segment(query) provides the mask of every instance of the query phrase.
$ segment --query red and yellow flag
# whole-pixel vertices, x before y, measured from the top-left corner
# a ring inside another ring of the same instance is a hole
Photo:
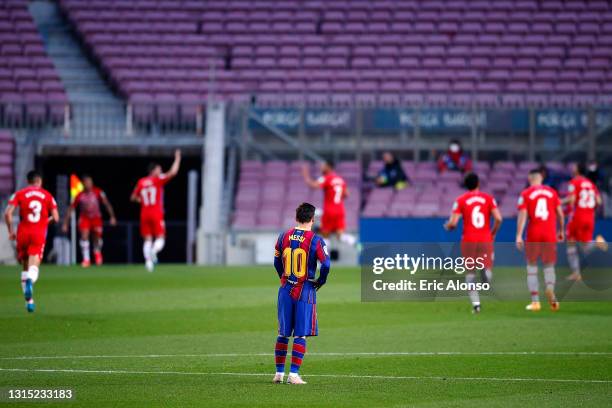
[[[73,202],[75,198],[84,188],[84,187],[81,181],[76,174],[71,174],[70,177],[70,196],[71,202]]]

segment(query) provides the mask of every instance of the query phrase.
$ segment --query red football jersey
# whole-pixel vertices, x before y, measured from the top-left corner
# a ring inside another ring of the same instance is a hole
[[[597,201],[600,195],[599,191],[593,182],[587,178],[582,176],[577,176],[571,180],[568,186],[568,191],[574,198],[574,204],[572,210],[572,219],[587,222],[593,222],[597,205]]]
[[[100,202],[102,197],[105,193],[100,188],[94,187],[90,192],[84,190],[77,194],[72,204],[71,203],[72,208],[78,208],[80,212],[80,217],[91,218],[100,218],[101,216]]]
[[[140,198],[141,209],[141,213],[152,213],[163,214],[163,187],[169,180],[164,174],[152,177],[148,176],[140,179],[135,187],[134,194]]]
[[[49,217],[52,210],[57,208],[56,202],[51,193],[42,188],[33,186],[28,186],[14,193],[9,200],[9,204],[15,207],[19,207],[20,217],[19,228],[26,228],[31,229],[46,235],[46,232],[49,221]]]
[[[453,205],[452,213],[461,214],[463,218],[463,229],[462,242],[492,242],[492,237],[490,225],[490,220],[493,209],[497,208],[497,204],[494,198],[489,194],[479,191],[469,191],[458,197]]]
[[[518,203],[518,210],[526,210],[528,216],[527,235],[526,240],[533,242],[545,242],[556,241],[557,223],[557,208],[560,204],[560,200],[556,191],[548,186],[540,185],[528,187],[521,194]]]
[[[344,201],[346,194],[347,186],[346,188],[346,183],[343,178],[332,172],[322,176],[317,180],[320,187],[324,193],[324,197],[323,212],[329,214],[331,213],[336,214],[341,214],[345,212]]]

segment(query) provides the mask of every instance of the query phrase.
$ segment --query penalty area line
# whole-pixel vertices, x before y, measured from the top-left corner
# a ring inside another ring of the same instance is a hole
[[[601,383],[605,384],[612,383],[612,380],[565,379],[545,378],[513,378],[491,377],[469,377],[435,376],[396,376],[374,375],[332,374],[305,374],[303,378],[316,377],[323,377],[343,379],[370,379],[393,380],[425,380],[448,381],[483,381],[500,382],[504,381],[519,382],[537,382],[560,383]],[[101,374],[136,375],[173,375],[196,376],[233,376],[237,377],[272,376],[268,373],[250,373],[228,372],[194,372],[172,371],[143,371],[121,370],[98,370],[76,369],[34,369],[12,368],[0,368],[0,371],[9,372],[27,372],[50,373],[68,373]]]
[[[530,351],[470,352],[452,351],[430,352],[418,352],[314,352],[308,353],[308,357],[331,357],[335,356],[339,357],[364,356],[468,356],[612,356],[612,352],[585,352],[573,351],[562,352]],[[271,357],[275,353],[264,352],[260,353],[211,353],[189,354],[153,354],[131,355],[79,355],[47,356],[10,356],[0,357],[0,360],[26,360],[81,359],[127,359],[131,358],[138,359],[184,358],[212,358],[245,357]]]

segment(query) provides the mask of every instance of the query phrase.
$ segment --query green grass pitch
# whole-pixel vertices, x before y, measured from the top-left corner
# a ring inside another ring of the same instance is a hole
[[[274,368],[272,355],[276,331],[276,276],[272,267],[202,268],[165,264],[149,275],[142,266],[108,266],[86,270],[43,265],[35,291],[37,313],[28,316],[20,293],[18,267],[0,267],[0,388],[73,388],[77,396],[73,402],[0,403],[12,406],[163,407],[214,406],[329,406],[333,407],[416,406],[494,407],[501,406],[610,406],[612,399],[612,304],[603,302],[564,303],[559,314],[545,309],[532,315],[524,311],[525,302],[492,302],[483,304],[483,314],[472,316],[468,302],[431,302],[361,303],[358,268],[333,268],[328,283],[319,293],[319,337],[310,339],[301,372],[308,386],[272,385]]]

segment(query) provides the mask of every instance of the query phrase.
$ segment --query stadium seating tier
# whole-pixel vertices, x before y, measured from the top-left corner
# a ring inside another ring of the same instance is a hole
[[[41,124],[47,121],[58,123],[63,119],[65,106],[67,100],[63,86],[53,64],[46,53],[41,36],[28,9],[28,0],[7,0],[0,3],[0,118],[5,124],[13,126],[26,122],[30,124]]]
[[[256,94],[260,103],[304,102],[312,104],[397,103],[443,105],[573,105],[608,104],[612,102],[612,5],[605,1],[538,1],[534,0],[484,1],[324,1],[183,1],[179,0],[105,1],[61,0],[62,7],[120,92],[130,99],[145,92],[153,102],[159,93],[174,93],[180,102],[186,92],[204,98],[213,86],[214,91],[231,100],[247,100]],[[209,80],[211,67],[215,68],[215,83]]]

